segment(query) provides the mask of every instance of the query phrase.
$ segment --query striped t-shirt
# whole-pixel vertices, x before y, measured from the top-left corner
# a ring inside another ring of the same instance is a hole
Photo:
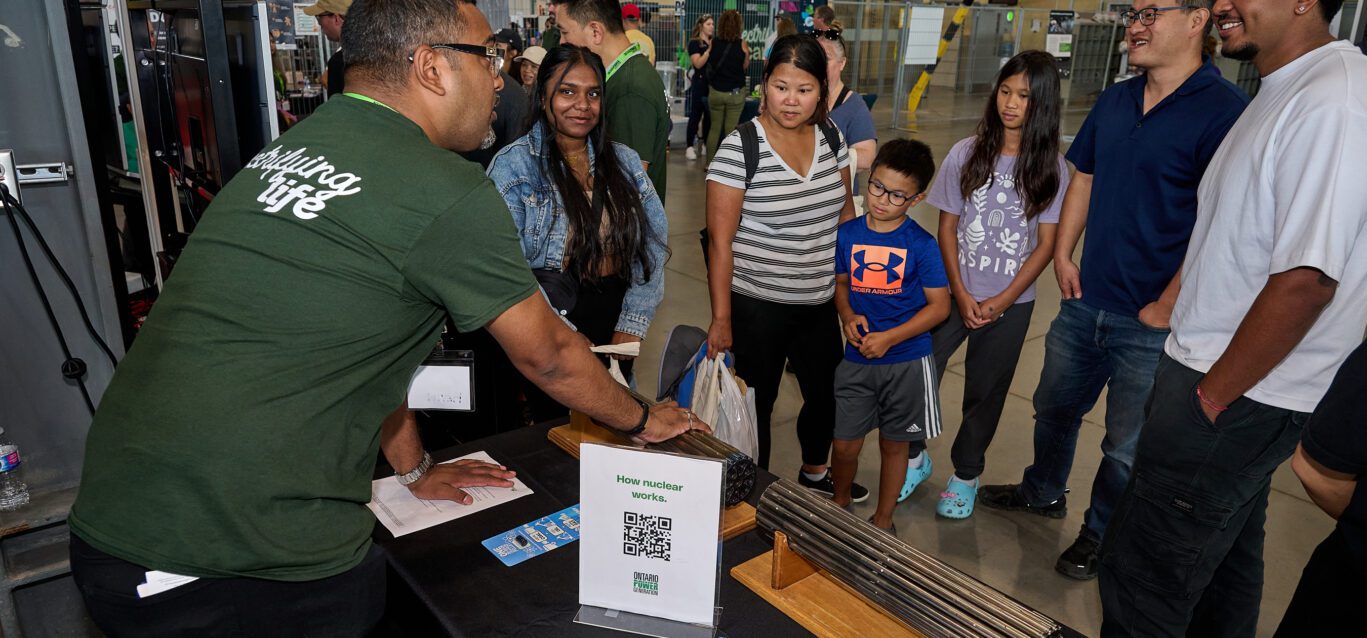
[[[732,290],[743,295],[769,301],[797,304],[818,304],[832,299],[834,292],[834,255],[838,220],[846,198],[846,187],[839,171],[850,164],[842,136],[839,149],[831,149],[819,127],[811,127],[816,140],[814,151],[815,159],[805,179],[787,166],[769,144],[762,125],[757,119],[755,123],[759,138],[759,152],[757,168],[743,201],[739,227],[733,243],[734,259]],[[721,144],[708,170],[707,180],[745,190],[745,168],[740,133],[733,131]]]

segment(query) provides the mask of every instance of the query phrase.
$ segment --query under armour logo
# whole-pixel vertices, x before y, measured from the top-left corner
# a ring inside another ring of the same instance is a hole
[[[900,290],[905,274],[905,266],[907,253],[905,249],[882,246],[857,244],[852,247],[851,257],[853,267],[851,271],[852,285],[856,287],[891,291]]]

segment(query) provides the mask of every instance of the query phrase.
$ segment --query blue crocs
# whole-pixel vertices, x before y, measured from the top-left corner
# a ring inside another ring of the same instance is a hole
[[[916,468],[908,467],[904,484],[901,489],[898,498],[899,503],[905,501],[912,494],[916,487],[929,478],[932,472],[933,466],[931,459],[927,453],[923,450],[924,459],[920,467]]]
[[[976,479],[971,483],[964,482],[956,476],[952,475],[945,490],[941,493],[941,497],[937,507],[937,514],[945,518],[958,519],[965,519],[971,516],[974,510],[978,488],[978,483]]]

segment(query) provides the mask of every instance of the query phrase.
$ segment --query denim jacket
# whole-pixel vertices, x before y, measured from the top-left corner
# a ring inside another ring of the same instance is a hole
[[[518,230],[525,258],[531,268],[563,269],[568,233],[568,222],[564,203],[553,183],[541,152],[545,129],[543,123],[537,122],[529,133],[501,150],[489,165],[488,174],[503,197]],[[633,264],[632,277],[615,330],[643,338],[663,297],[664,264],[667,252],[667,218],[662,204],[637,153],[623,144],[612,143],[620,162],[632,175],[638,189],[649,224],[646,251],[652,265],[650,281],[642,281],[643,271],[639,262]],[[593,157],[594,150],[591,142],[587,152]]]

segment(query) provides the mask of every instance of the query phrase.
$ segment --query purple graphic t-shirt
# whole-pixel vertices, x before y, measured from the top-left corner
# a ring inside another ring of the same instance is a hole
[[[1063,196],[1069,184],[1069,173],[1063,156],[1059,154],[1060,187],[1052,202],[1041,214],[1027,220],[1021,195],[1016,189],[1014,180],[1015,156],[999,156],[990,183],[985,183],[965,199],[959,185],[962,168],[969,158],[975,138],[971,136],[956,143],[946,157],[927,197],[927,202],[945,212],[959,216],[957,235],[960,274],[966,288],[976,301],[980,302],[1005,290],[1038,244],[1038,223],[1058,224]],[[1034,283],[1016,300],[1016,304],[1035,300],[1035,287]]]

